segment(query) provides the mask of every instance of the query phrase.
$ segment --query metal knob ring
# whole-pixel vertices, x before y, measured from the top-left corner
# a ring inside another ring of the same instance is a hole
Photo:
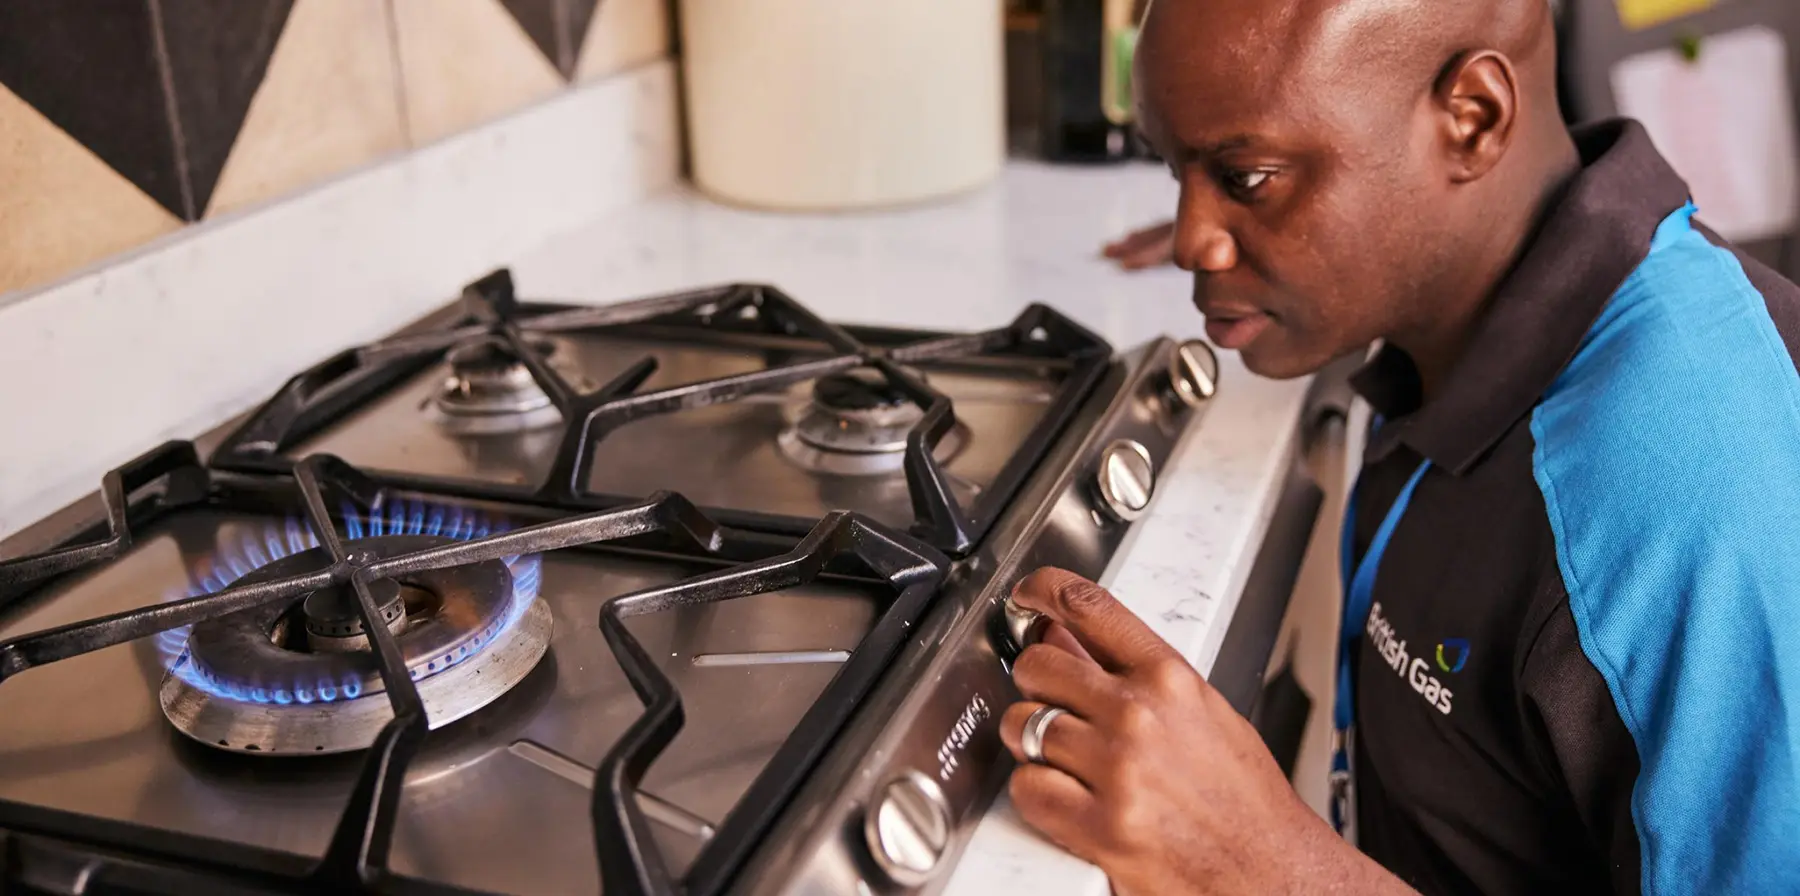
[[[1197,407],[1209,400],[1216,394],[1219,371],[1218,361],[1211,347],[1201,340],[1189,340],[1174,347],[1170,354],[1168,375],[1172,392],[1180,403],[1190,408]]]
[[[949,848],[952,835],[952,824],[947,800],[935,781],[921,772],[908,769],[889,780],[877,793],[864,815],[864,834],[870,854],[883,873],[899,886],[916,887],[928,881]]]
[[[1096,483],[1102,509],[1119,522],[1131,522],[1141,517],[1146,512],[1154,494],[1156,469],[1148,451],[1143,445],[1132,439],[1118,439],[1107,445],[1100,455]]]

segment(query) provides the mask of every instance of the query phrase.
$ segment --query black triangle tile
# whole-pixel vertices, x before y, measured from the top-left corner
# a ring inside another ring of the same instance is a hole
[[[155,56],[155,35],[148,3],[110,0],[18,0],[0,3],[0,82],[173,214],[191,220],[197,217],[196,207],[182,184],[174,134]]]
[[[566,19],[569,24],[570,45],[572,49],[565,77],[572,77],[591,22],[600,5],[600,0],[563,0],[567,5],[567,15]]]
[[[545,56],[551,61],[566,80],[573,78],[587,29],[599,5],[600,0],[499,0]]]
[[[186,166],[196,211],[203,212],[267,69],[294,0],[157,0]]]
[[[501,0],[502,4],[544,55],[567,77],[568,73],[562,64],[564,54],[559,50],[563,44],[560,36],[561,0]]]

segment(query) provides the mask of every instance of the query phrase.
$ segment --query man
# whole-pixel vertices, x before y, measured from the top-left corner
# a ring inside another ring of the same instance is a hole
[[[1040,570],[1019,585],[1015,600],[1058,624],[1014,666],[1024,700],[1004,713],[1001,736],[1021,762],[1009,787],[1020,816],[1058,844],[1105,869],[1119,894],[1338,892],[1800,892],[1800,371],[1800,289],[1728,248],[1694,219],[1686,188],[1636,124],[1615,121],[1569,134],[1557,113],[1553,32],[1542,0],[1156,0],[1142,30],[1136,73],[1144,131],[1181,187],[1171,255],[1193,278],[1209,336],[1259,374],[1292,378],[1380,342],[1355,384],[1378,414],[1351,514],[1342,708],[1356,849],[1297,799],[1253,730],[1165,643],[1099,587],[1062,571]]]

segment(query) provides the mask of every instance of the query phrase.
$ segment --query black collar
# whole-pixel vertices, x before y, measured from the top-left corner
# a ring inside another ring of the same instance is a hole
[[[1353,377],[1352,385],[1387,422],[1367,449],[1367,461],[1378,462],[1402,442],[1438,466],[1462,475],[1533,408],[1575,354],[1584,336],[1611,297],[1644,258],[1659,223],[1690,200],[1687,186],[1655,149],[1647,133],[1634,121],[1616,118],[1573,131],[1584,166],[1551,211],[1523,256],[1497,289],[1466,350],[1429,406],[1420,407],[1420,382],[1410,357],[1387,345]]]

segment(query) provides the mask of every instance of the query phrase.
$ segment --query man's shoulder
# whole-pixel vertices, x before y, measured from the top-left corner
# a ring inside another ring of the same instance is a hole
[[[1800,286],[1708,227],[1703,220],[1695,219],[1693,223],[1694,230],[1718,250],[1728,253],[1741,269],[1746,281],[1763,299],[1766,311],[1780,336],[1791,358],[1800,359]]]
[[[1739,257],[1690,224],[1691,206],[1663,223],[1646,258],[1621,286],[1532,416],[1533,474],[1542,493],[1579,646],[1605,681],[1643,762],[1632,800],[1644,840],[1646,890],[1752,891],[1791,888],[1800,871],[1785,859],[1800,794],[1800,772],[1787,759],[1800,753],[1800,709],[1768,696],[1800,693],[1800,656],[1781,645],[1800,642],[1800,552],[1788,547],[1800,541],[1800,381],[1791,347],[1800,300],[1792,284]]]
[[[1705,567],[1754,552],[1769,556],[1754,575],[1781,578],[1793,590],[1746,592],[1744,599],[1778,600],[1800,611],[1800,551],[1753,551],[1755,545],[1800,543],[1800,374],[1791,345],[1800,345],[1800,288],[1691,224],[1692,205],[1665,220],[1644,259],[1616,292],[1528,421],[1533,444],[1532,473],[1543,496],[1561,571],[1579,624],[1584,606],[1615,605],[1633,591],[1616,587],[1637,576],[1632,588],[1653,588],[1659,614],[1686,610],[1682,596],[1702,584],[1720,584]]]
[[[1765,430],[1779,431],[1783,443],[1790,443],[1800,401],[1800,288],[1697,222],[1691,203],[1662,221],[1645,256],[1613,294],[1583,338],[1576,353],[1545,394],[1535,422],[1553,430],[1557,415],[1571,412],[1591,419],[1592,423],[1687,432],[1708,446]],[[1591,436],[1604,431],[1585,425]]]

